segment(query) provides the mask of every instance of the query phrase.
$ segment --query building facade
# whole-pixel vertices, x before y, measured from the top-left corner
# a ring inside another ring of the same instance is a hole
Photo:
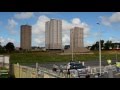
[[[21,41],[20,39],[21,43],[21,46],[20,47],[24,50],[30,50],[31,48],[31,38],[32,34],[31,36],[32,26],[28,25],[21,25]]]
[[[77,27],[75,27],[71,29],[70,32],[70,47],[74,46],[72,47],[75,48],[80,48],[84,47],[84,43],[83,38],[84,40],[83,35],[83,28]],[[73,42],[73,43],[72,44],[72,42]]]
[[[62,49],[62,21],[61,20],[51,19],[51,20],[45,23],[45,45],[46,49]]]

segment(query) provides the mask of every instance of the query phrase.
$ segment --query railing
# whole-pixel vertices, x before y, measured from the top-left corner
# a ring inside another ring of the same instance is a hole
[[[17,64],[12,65],[14,66],[14,67],[13,71],[16,78],[77,78],[79,77],[74,75],[76,74],[73,73],[69,74],[68,75],[67,70],[63,70],[63,72],[60,72],[60,69],[58,69],[55,71],[42,67],[41,68],[38,64],[38,67],[34,68],[30,67]],[[87,74],[91,75],[94,75],[100,72],[100,68],[98,67],[91,67],[87,68],[87,70],[89,72],[85,73],[80,73],[80,76],[84,76],[84,78]],[[102,74],[107,73],[108,73],[108,70],[111,69],[113,70],[111,71],[116,71],[116,67],[113,65],[109,66],[111,65],[107,66],[102,66],[101,68]]]
[[[54,76],[55,78],[67,78],[67,77],[72,77],[72,76],[69,76],[67,75],[67,71],[66,70],[63,70],[63,72],[60,72],[60,70],[57,70],[57,71],[53,71],[43,67],[39,67],[38,71],[51,75],[50,76]],[[40,74],[38,73],[38,74]],[[39,76],[39,75],[38,75]],[[40,76],[41,76],[41,75]]]
[[[58,75],[58,73],[53,72],[53,71],[43,67],[34,68],[30,67],[17,64],[14,64],[13,67],[12,71],[13,69],[13,74],[14,74],[16,78],[52,78],[50,77],[55,78],[64,78],[60,75]]]
[[[108,70],[111,69],[113,70],[111,71],[116,71],[116,69],[115,65],[110,65],[112,66],[109,65],[107,66],[102,66],[101,68],[101,72],[102,74],[107,73],[108,73]],[[100,71],[100,67],[90,67],[89,70],[88,74],[89,73],[90,74],[94,74],[92,75],[99,73]]]
[[[0,75],[4,74],[8,74],[9,70],[0,70]]]

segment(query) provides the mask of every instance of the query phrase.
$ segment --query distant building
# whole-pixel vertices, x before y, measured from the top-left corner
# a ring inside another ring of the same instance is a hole
[[[113,45],[113,49],[120,49],[120,43],[112,43]]]
[[[44,47],[40,47],[32,46],[32,50],[30,51],[46,51],[46,48]]]
[[[74,27],[74,28],[70,30],[70,45],[72,48],[72,44],[73,46],[73,48],[77,48],[84,47],[83,36],[83,28],[78,27]],[[73,44],[72,43],[73,41]]]
[[[32,37],[31,33],[32,27],[29,25],[21,25],[21,41],[20,39],[21,43],[20,41],[21,45],[20,43],[21,46],[20,47],[24,50],[30,50],[31,48],[31,35]]]
[[[50,21],[46,22],[45,27],[45,45],[46,49],[48,49],[51,50],[49,49],[53,50],[58,49],[62,49],[62,21],[61,20],[51,19]]]
[[[16,47],[15,50],[18,51],[20,50],[20,47]]]
[[[73,52],[76,53],[87,53],[91,50],[88,50],[88,49],[84,47],[84,40],[83,42],[84,38],[83,28],[77,27],[75,27],[71,29],[70,32],[70,48],[65,50],[64,52],[67,53],[71,53],[72,52],[72,48],[73,48]]]

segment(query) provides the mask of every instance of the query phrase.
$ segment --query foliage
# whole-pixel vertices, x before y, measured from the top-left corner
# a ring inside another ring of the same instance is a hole
[[[5,47],[0,45],[0,53],[6,53]]]
[[[112,41],[110,41],[108,40],[105,44],[105,48],[104,46],[105,50],[109,50],[111,48],[112,50],[113,46]]]
[[[113,48],[114,46],[112,43],[112,41],[109,41],[109,40],[104,43],[104,40],[99,41],[102,42],[101,43],[101,50],[103,47],[104,50],[108,50]],[[99,50],[99,42],[98,40],[96,43],[92,45],[91,50]]]
[[[0,67],[0,70],[9,70],[5,67]]]
[[[96,43],[92,45],[91,50],[99,50],[99,41],[96,42]],[[104,47],[104,40],[100,40],[101,46],[102,47]]]
[[[8,42],[5,47],[5,49],[9,52],[15,51],[15,47],[13,43],[12,42]]]

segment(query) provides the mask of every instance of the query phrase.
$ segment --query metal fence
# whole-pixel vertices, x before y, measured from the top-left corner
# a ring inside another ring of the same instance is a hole
[[[102,74],[107,73],[108,73],[108,72],[111,68],[112,71],[116,71],[116,66],[114,65],[108,65],[106,66],[102,66],[101,68],[101,72]],[[100,67],[96,66],[97,67],[90,67],[88,71],[89,74],[94,74],[92,75],[99,73],[100,71]]]
[[[27,66],[20,65],[19,63],[17,64],[13,64],[12,70],[12,74],[16,77],[14,78],[61,78],[63,77],[59,74],[55,72],[53,72],[53,71],[46,68],[42,67],[39,66],[35,68]]]
[[[62,73],[60,67],[58,67],[56,71],[54,71],[51,69],[50,69],[43,67],[39,66],[37,62],[36,64],[36,67],[33,68],[33,67],[21,65],[19,64],[14,64],[13,67],[13,73],[16,78],[85,78],[87,74],[88,75],[94,75],[100,72],[100,68],[98,66],[94,67],[88,67],[87,69],[87,73],[80,73],[80,75],[76,75],[79,73],[75,70],[70,72],[70,74],[67,73],[69,72],[65,69],[62,70]],[[111,71],[116,71],[116,67],[114,65],[111,65],[107,66],[102,66],[101,68],[102,74],[107,73],[108,73],[109,69],[113,70]]]

